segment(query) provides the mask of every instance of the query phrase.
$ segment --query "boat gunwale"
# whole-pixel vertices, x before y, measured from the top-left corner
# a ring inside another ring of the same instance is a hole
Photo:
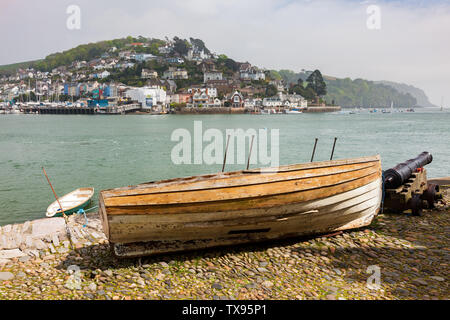
[[[274,193],[263,195],[248,197],[243,197],[231,199],[217,200],[206,201],[190,202],[184,202],[161,204],[140,204],[108,205],[104,204],[106,209],[117,209],[131,207],[141,207],[164,208],[177,206],[190,205],[188,206],[214,203],[218,204],[232,202],[246,201],[271,197],[275,196],[279,196],[303,192],[320,189],[330,188],[338,186],[343,184],[348,183],[367,178],[367,177],[379,174],[380,177],[375,177],[374,181],[381,177],[380,170],[375,170],[368,174],[360,176],[350,179],[344,181],[340,181],[336,183],[323,186],[317,186],[304,189],[278,193]],[[107,212],[107,215],[129,215],[123,213]],[[137,214],[153,214],[151,213],[134,213]],[[366,184],[365,185],[369,184],[370,182]]]
[[[287,204],[288,206],[302,204],[307,206],[312,203],[315,203],[322,208],[332,207],[345,202],[351,201],[351,200],[376,191],[380,193],[381,187],[381,177],[362,186],[330,196],[294,203]],[[227,218],[221,217],[220,219],[206,220],[210,221],[234,219],[236,214],[240,215],[243,217],[255,217],[263,215],[282,215],[280,216],[288,215],[293,212],[289,210],[281,214],[279,213],[266,213],[267,208],[255,208],[252,214],[249,215],[249,209],[221,211],[222,212],[208,212],[216,215],[216,213],[225,214]],[[184,213],[184,212],[176,215],[183,215],[185,218],[195,216],[197,217],[195,221],[205,221],[205,212]],[[159,218],[166,217],[173,219],[171,214],[163,213],[158,213],[156,214],[152,214],[152,218],[157,217]],[[113,219],[128,219],[131,215],[114,215]],[[327,199],[335,199],[338,201],[331,203],[321,203]],[[157,220],[161,223],[165,223],[168,221],[163,221]],[[141,214],[137,214],[134,216],[142,216]],[[187,218],[191,221],[192,221],[192,218]],[[309,210],[316,210],[307,208]],[[182,223],[187,222],[183,220]],[[271,210],[274,210],[272,206]]]
[[[376,166],[376,164],[372,164],[366,166],[338,172],[330,173],[319,174],[312,176],[299,177],[282,179],[278,180],[264,181],[259,182],[234,185],[211,187],[195,189],[189,189],[166,191],[147,192],[143,193],[113,195],[109,196],[106,200],[117,198],[129,197],[151,195],[158,195],[178,193],[185,192],[194,192],[210,190],[225,189],[234,188],[247,187],[272,184],[276,183],[317,178],[328,176],[332,176],[342,174],[349,173],[371,168]]]
[[[241,176],[245,176],[247,174],[274,174],[282,172],[303,171],[301,170],[315,169],[339,166],[375,162],[380,162],[381,158],[379,155],[365,157],[336,160],[331,160],[325,161],[299,164],[287,165],[279,167],[263,168],[248,170],[235,171],[223,173],[221,172],[212,174],[200,175],[163,180],[144,183],[132,186],[122,187],[103,190],[99,192],[109,198],[125,196],[133,196],[133,194],[125,195],[108,195],[108,193],[133,190],[134,189],[138,190],[147,188],[151,189],[161,187],[179,184],[185,184],[205,181],[217,179],[218,180],[224,180]],[[176,190],[160,192],[158,193],[168,193],[172,192],[189,191],[187,190]],[[280,170],[280,168],[291,168],[295,166],[300,166],[296,168],[285,170]],[[231,186],[218,187],[221,188],[234,187],[243,185],[235,185]],[[150,194],[156,194],[159,192],[144,193],[141,195]],[[195,189],[193,191],[203,190],[201,189]],[[263,182],[267,184],[272,182]],[[287,179],[280,181],[288,181]],[[270,168],[274,171],[269,171]]]

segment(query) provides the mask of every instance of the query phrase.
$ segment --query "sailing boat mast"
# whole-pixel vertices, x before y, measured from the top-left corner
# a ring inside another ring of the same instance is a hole
[[[444,108],[443,109],[444,98],[442,95],[441,100],[441,110],[440,111],[442,112]]]

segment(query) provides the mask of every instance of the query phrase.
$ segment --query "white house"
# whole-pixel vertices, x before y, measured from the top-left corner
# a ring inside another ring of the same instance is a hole
[[[251,80],[256,81],[261,80],[265,80],[265,73],[261,70],[258,69],[254,67],[252,67],[240,71],[240,79],[243,80]]]
[[[283,105],[283,101],[277,96],[278,97],[273,97],[265,98],[263,99],[262,106],[266,108],[267,107],[269,108],[278,107]]]
[[[132,52],[128,50],[129,51],[123,51],[119,52],[119,58],[126,59],[131,59],[131,58],[133,54]]]
[[[171,46],[167,46],[167,45],[163,47],[159,47],[158,49],[159,53],[164,54],[168,54],[172,51],[172,47]]]
[[[110,72],[109,72],[105,70],[106,71],[104,71],[100,73],[91,74],[90,77],[91,78],[97,78],[104,79],[110,76]]]
[[[143,62],[154,59],[157,57],[151,54],[139,53],[134,55],[134,58],[136,61]]]
[[[210,87],[208,88],[190,88],[188,89],[188,93],[193,94],[198,93],[202,93],[206,94],[209,98],[216,98],[217,96],[217,88]]]
[[[141,104],[142,108],[151,108],[157,105],[165,104],[167,96],[165,90],[159,86],[154,86],[150,87],[133,88],[126,91],[125,95],[133,100],[137,101]]]
[[[284,94],[280,92],[279,95],[280,100],[284,101],[285,105],[291,108],[307,108],[307,101],[305,98],[298,94]]]
[[[205,72],[204,75],[204,82],[206,83],[207,81],[214,80],[223,80],[223,76],[222,72]]]

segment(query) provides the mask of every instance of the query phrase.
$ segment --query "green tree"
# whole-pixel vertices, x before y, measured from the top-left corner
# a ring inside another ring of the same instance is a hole
[[[210,54],[210,50],[206,47],[204,42],[200,39],[195,39],[191,37],[190,39],[190,43],[194,46],[195,46],[201,51],[203,50],[206,54]]]
[[[235,72],[239,70],[239,66],[238,66],[237,62],[232,59],[228,58],[229,59],[225,59],[224,63],[225,67],[226,67],[234,72]]]
[[[325,81],[324,81],[321,73],[319,70],[315,70],[306,80],[308,84],[307,87],[311,89],[315,92],[318,97],[326,95],[327,91],[326,85]]]
[[[271,84],[269,84],[266,88],[266,96],[275,96],[278,92],[278,91],[275,85]]]
[[[190,48],[190,45],[186,40],[178,38],[179,37],[175,37],[173,38],[174,42],[174,51],[180,54],[181,55],[186,55],[188,52]]]

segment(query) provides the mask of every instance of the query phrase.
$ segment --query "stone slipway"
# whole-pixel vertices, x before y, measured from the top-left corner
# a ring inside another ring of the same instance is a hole
[[[435,210],[426,210],[423,217],[414,217],[403,214],[392,215],[387,213],[380,214],[368,228],[346,232],[332,237],[319,237],[312,239],[292,239],[252,245],[134,259],[116,259],[101,229],[101,223],[96,214],[90,214],[88,226],[83,228],[84,218],[79,215],[70,217],[70,227],[74,235],[75,249],[70,249],[62,218],[43,219],[14,225],[2,226],[0,230],[0,299],[100,299],[104,300],[155,299],[329,299],[333,300],[356,299],[450,299],[450,291],[448,278],[450,251],[450,190],[443,187],[445,204],[439,204]],[[381,278],[379,288],[368,288],[368,280],[374,267],[379,268]],[[74,268],[78,268],[78,275],[74,275]]]
[[[42,252],[49,251],[52,253],[61,252],[69,252],[70,244],[67,234],[64,218],[58,217],[56,218],[47,218],[30,221],[20,224],[5,225],[0,227],[0,266],[7,264],[12,259],[17,258],[23,262],[31,258],[39,257]],[[88,226],[82,227],[85,222],[84,217],[76,215],[69,216],[69,227],[73,244],[77,248],[87,245],[106,242],[106,237],[102,231],[101,222],[95,215],[88,215]]]

